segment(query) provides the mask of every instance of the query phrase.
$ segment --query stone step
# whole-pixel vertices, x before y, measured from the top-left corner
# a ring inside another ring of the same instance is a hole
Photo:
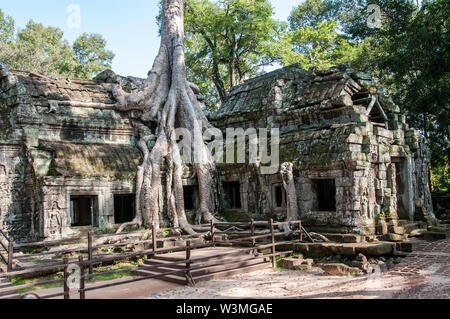
[[[265,262],[260,259],[255,259],[255,262],[250,263],[246,266],[239,267],[236,265],[230,269],[227,269],[226,265],[220,266],[211,267],[200,272],[192,272],[192,276],[195,282],[199,282],[223,278],[239,274],[246,273],[269,268],[271,267],[270,263]],[[182,285],[186,285],[187,281],[183,274],[180,275],[174,274],[168,275],[161,276],[156,279],[158,279]],[[159,274],[158,272],[147,270],[143,268],[134,272],[135,275],[142,276],[149,276]]]
[[[422,229],[415,229],[410,232],[408,236],[411,237],[423,237],[425,233],[426,232],[428,232],[426,231],[428,230],[420,228]]]
[[[156,277],[155,279],[163,280],[166,281],[182,285],[184,285],[187,283],[185,278],[173,274],[171,275],[167,275]],[[139,270],[133,271],[133,275],[145,277],[147,276],[151,276],[159,274],[159,273],[152,271],[148,271],[140,267],[139,266]]]
[[[247,264],[251,264],[261,258],[256,258],[252,255],[239,255],[241,256],[230,257],[225,260],[217,259],[213,259],[205,261],[193,262],[191,263],[191,267],[195,268],[200,267],[204,267],[204,269],[191,271],[193,275],[202,275],[201,271],[211,268],[215,266],[222,266],[226,265],[230,268],[236,267],[236,265],[241,266],[246,266]],[[148,271],[154,271],[160,273],[181,269],[185,269],[185,265],[181,263],[177,265],[172,265],[171,262],[163,260],[152,259],[144,261],[145,265],[141,265],[140,269],[141,268]],[[151,266],[161,266],[157,268]]]
[[[448,237],[446,233],[444,232],[436,232],[428,231],[424,233],[424,239],[428,241],[433,241],[444,240]]]
[[[186,240],[158,240],[157,243],[157,248],[159,249],[163,249],[181,247],[186,246]],[[203,244],[204,243],[203,239],[190,239],[191,243],[191,245],[199,244]]]
[[[356,256],[360,253],[369,256],[380,256],[389,255],[393,253],[396,244],[392,242],[375,242],[373,243],[294,243],[281,245],[277,247],[277,251],[285,251],[290,250],[308,255],[310,254],[317,255],[333,255]]]
[[[199,282],[213,280],[220,279],[240,274],[243,274],[252,272],[271,268],[271,264],[266,262],[261,263],[246,267],[230,270],[223,271],[205,275],[198,277],[194,278],[195,282]]]
[[[406,240],[407,240],[407,235],[401,235],[393,233],[389,233],[389,234],[381,236],[380,239],[382,241],[396,242],[400,242]]]
[[[327,233],[323,233],[322,235],[328,238],[330,241],[340,243],[361,243],[366,241],[366,236],[364,236],[356,234],[339,234]]]
[[[418,223],[413,223],[405,225],[403,227],[405,230],[407,234],[409,234],[413,231],[419,229],[426,229],[427,227],[427,225],[426,224],[417,222]]]
[[[401,226],[388,226],[388,229],[389,233],[399,235],[405,235],[407,232],[405,228]]]
[[[411,224],[411,221],[409,220],[404,220],[398,219],[400,220],[391,220],[387,222],[389,226],[391,226],[402,227],[406,225]]]
[[[446,233],[449,229],[445,227],[436,227],[432,226],[434,227],[428,227],[428,231],[432,232],[441,233]]]

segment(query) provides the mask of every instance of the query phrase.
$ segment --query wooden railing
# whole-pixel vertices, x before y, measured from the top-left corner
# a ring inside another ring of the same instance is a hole
[[[3,249],[5,254],[0,253],[0,258],[2,262],[4,262],[7,268],[7,272],[9,272],[13,270],[13,247],[14,245],[13,238],[8,237],[5,232],[0,229],[0,244]],[[6,240],[6,243],[2,242]]]
[[[55,253],[87,252],[87,259],[80,255],[76,261],[65,258],[59,263],[55,265],[12,271],[12,267],[7,273],[0,273],[0,278],[30,275],[38,273],[64,270],[64,277],[60,279],[43,281],[0,289],[0,293],[13,293],[19,290],[51,284],[64,283],[64,292],[45,296],[44,298],[53,298],[62,296],[66,299],[70,299],[69,282],[69,266],[75,265],[80,269],[79,287],[78,291],[81,300],[86,298],[86,292],[129,283],[181,273],[185,274],[187,284],[192,283],[191,271],[202,269],[202,266],[195,266],[197,262],[205,261],[205,258],[191,258],[192,249],[219,246],[223,244],[249,245],[248,251],[261,250],[271,248],[271,253],[263,256],[271,259],[273,268],[275,265],[275,257],[293,252],[276,252],[276,246],[293,241],[276,242],[276,237],[298,235],[297,240],[302,241],[303,235],[307,233],[302,226],[301,221],[283,222],[274,223],[272,219],[267,222],[256,222],[252,220],[248,223],[211,223],[202,227],[209,226],[210,242],[192,245],[191,241],[187,240],[186,245],[170,248],[157,249],[157,232],[152,230],[152,240],[132,241],[133,244],[151,244],[151,249],[112,256],[105,254],[94,255],[95,250],[106,247],[112,247],[129,245],[131,242],[112,244],[94,245],[94,236],[90,234],[82,239],[87,240],[87,245],[77,248],[60,250]],[[171,263],[165,263],[164,266],[159,265],[145,266],[146,270],[150,270],[170,266],[179,266],[178,269],[159,273],[154,275],[132,278],[118,282],[87,286],[85,281],[100,276],[117,274],[136,271],[138,268],[125,269],[107,272],[94,273],[94,267],[98,265],[136,258],[152,258],[159,255],[181,251],[185,251],[185,258]],[[82,240],[81,238],[15,245],[10,251],[22,249],[28,247],[35,247],[51,245],[55,246],[64,243],[73,243]],[[227,240],[217,240],[215,234],[231,236],[248,236],[242,238]],[[250,230],[250,232],[244,232],[222,231],[223,228],[232,226]],[[297,226],[297,229],[287,231],[275,232],[275,226]],[[268,228],[268,233],[258,234],[256,228]],[[35,257],[49,255],[50,252],[24,256],[28,257],[33,256]],[[119,234],[125,236],[140,233],[145,233],[149,231]],[[116,237],[119,235],[100,235],[95,238],[112,236]],[[158,231],[174,230],[174,228],[160,229]],[[180,239],[180,237],[173,237],[173,239]],[[269,240],[261,243],[261,240]]]

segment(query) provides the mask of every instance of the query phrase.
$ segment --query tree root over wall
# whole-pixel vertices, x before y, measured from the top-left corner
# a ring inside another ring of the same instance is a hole
[[[193,168],[198,179],[200,199],[200,212],[204,222],[209,222],[214,219],[212,212],[215,208],[213,186],[214,182],[213,175],[216,169],[212,158],[203,139],[203,132],[207,129],[212,127],[204,115],[196,96],[199,92],[198,87],[187,81],[186,76],[184,48],[184,0],[165,0],[163,4],[163,13],[161,31],[161,47],[147,79],[145,88],[140,92],[131,94],[124,92],[119,85],[112,85],[111,91],[118,102],[116,106],[117,110],[122,111],[138,110],[142,112],[141,121],[148,124],[152,123],[157,124],[155,134],[142,137],[138,144],[143,156],[143,163],[138,169],[136,181],[136,217],[131,223],[123,224],[117,232],[122,232],[126,227],[136,225],[149,227],[154,224],[158,229],[161,222],[160,218],[164,202],[167,209],[168,216],[174,227],[179,227],[188,234],[195,234],[193,226],[189,224],[185,214],[182,178],[183,172],[183,163],[174,130],[178,128],[185,128],[192,137],[192,152]],[[162,168],[164,164],[166,168],[165,179],[165,195],[163,199],[161,190],[162,185]],[[148,145],[151,140],[155,143],[151,150]]]

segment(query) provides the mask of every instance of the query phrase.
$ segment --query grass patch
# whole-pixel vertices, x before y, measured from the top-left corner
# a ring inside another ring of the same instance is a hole
[[[11,283],[16,286],[18,286],[35,283],[46,281],[63,279],[63,274],[64,273],[60,272],[59,273],[38,278],[29,279],[25,279],[19,276],[16,276],[12,278]],[[63,282],[59,282],[61,283],[55,283],[40,285],[38,286],[21,289],[18,290],[18,294],[22,294],[30,291],[39,290],[43,290],[52,288],[63,287]]]
[[[96,267],[95,271],[94,269],[94,274],[98,274],[105,273],[113,271],[117,271],[121,270],[132,269],[138,267],[141,262],[139,261],[138,261],[134,263],[129,262],[127,263],[121,263],[113,265]],[[132,276],[132,272],[128,272],[123,272],[114,274],[100,275],[86,281],[88,282],[105,281],[112,280],[124,277]]]
[[[41,282],[55,280],[63,279],[64,277],[63,272],[58,272],[58,273],[46,276],[42,276],[38,278],[26,279],[19,276],[12,277],[11,283],[15,286],[19,286],[28,284]],[[137,262],[123,262],[112,265],[95,267],[94,274],[98,274],[122,270],[137,268],[142,261],[138,260]],[[124,272],[113,274],[100,275],[95,277],[91,279],[86,280],[87,283],[91,283],[101,281],[106,281],[132,276],[132,271],[128,272]],[[64,282],[58,282],[60,283],[55,283],[40,285],[33,287],[26,288],[22,289],[18,289],[18,294],[22,294],[28,292],[38,290],[43,290],[53,288],[64,287]],[[87,274],[89,270],[85,269],[85,273]]]

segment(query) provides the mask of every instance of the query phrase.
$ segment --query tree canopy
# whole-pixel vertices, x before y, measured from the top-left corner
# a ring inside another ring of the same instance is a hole
[[[266,45],[276,37],[280,26],[278,22],[272,18],[274,12],[269,0],[221,0],[217,1],[201,0],[187,0],[186,4],[185,21],[185,38],[186,64],[188,68],[188,77],[199,85],[200,89],[208,98],[211,104],[215,104],[226,99],[227,91],[232,87],[257,74],[261,66],[266,65],[273,61],[266,53]]]
[[[64,39],[64,34],[62,30],[52,27],[46,27],[42,24],[30,20],[25,28],[15,33],[14,22],[13,18],[5,16],[0,9],[0,61],[6,63],[10,68],[35,72],[54,77],[91,78],[97,74],[111,67],[114,54],[106,49],[106,42],[101,35],[95,34],[92,35],[84,34],[77,38],[71,46],[68,41]]]

